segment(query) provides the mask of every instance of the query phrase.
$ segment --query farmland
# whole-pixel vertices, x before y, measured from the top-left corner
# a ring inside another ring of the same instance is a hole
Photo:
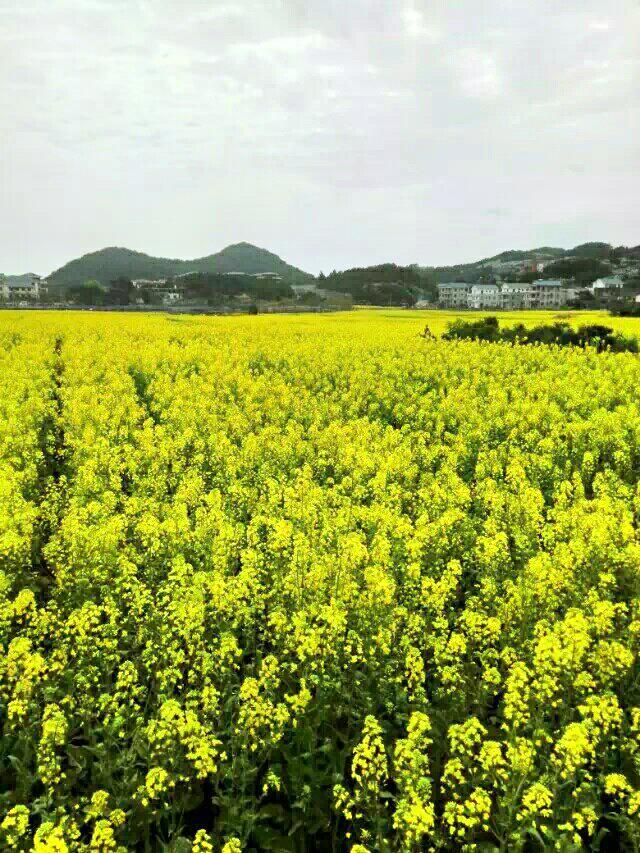
[[[457,314],[386,309],[330,315],[210,317],[2,311],[0,322],[0,848],[43,851],[308,851],[640,849],[640,360],[636,354],[422,339],[425,323],[437,337]],[[580,312],[571,323],[603,322],[627,334],[640,334],[639,321]],[[501,322],[549,323],[555,313],[500,314]]]

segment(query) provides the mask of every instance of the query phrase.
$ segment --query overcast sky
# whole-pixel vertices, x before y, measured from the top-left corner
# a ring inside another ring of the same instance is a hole
[[[113,244],[167,257],[197,257],[243,240],[271,249],[293,264],[313,272],[386,261],[431,264],[468,261],[506,249],[545,245],[568,246],[592,239],[640,244],[640,2],[631,0],[245,0],[0,0],[0,271],[48,273],[75,256]]]

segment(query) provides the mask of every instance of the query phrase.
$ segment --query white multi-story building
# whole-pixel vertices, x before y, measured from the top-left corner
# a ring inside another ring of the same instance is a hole
[[[137,289],[162,290],[166,284],[167,280],[166,278],[160,278],[158,279],[136,279],[132,280],[132,285]]]
[[[296,297],[299,298],[309,293],[317,293],[318,289],[315,283],[308,284],[298,284],[290,285]]]
[[[510,282],[502,284],[501,291],[501,307],[507,310],[514,310],[531,307],[533,296],[532,288],[530,283]]]
[[[563,283],[561,279],[541,279],[531,282],[532,296],[532,300],[531,307],[544,308],[555,307],[559,307],[566,304],[567,299]]]
[[[438,303],[441,308],[463,308],[468,306],[468,299],[472,286],[470,283],[442,283],[438,284]]]
[[[274,281],[282,281],[284,277],[274,272],[263,272],[257,273],[252,274],[252,277],[260,279],[268,279]]]
[[[165,303],[176,301],[181,298],[184,287],[184,283],[169,280],[166,277],[157,279],[136,279],[131,281],[136,290],[143,290],[153,293],[155,297],[159,298]]]
[[[494,284],[472,284],[455,283],[438,285],[439,293],[439,308],[468,308],[478,310],[503,309],[508,310],[557,308],[565,306],[577,297],[578,289],[565,287],[561,279],[543,279],[530,282],[506,282],[499,286]]]
[[[597,279],[592,284],[589,289],[593,293],[599,290],[622,289],[624,285],[621,276],[613,275]]]
[[[15,301],[28,300],[37,301],[46,289],[46,281],[38,275],[31,273],[11,276],[0,276],[0,299],[11,302]]]
[[[494,284],[477,284],[472,286],[469,294],[467,303],[468,307],[473,309],[496,308],[501,307],[501,292],[499,287]]]

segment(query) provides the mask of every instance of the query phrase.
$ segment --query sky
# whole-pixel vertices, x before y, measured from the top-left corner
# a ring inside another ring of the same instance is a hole
[[[471,261],[506,249],[550,245],[567,247],[593,239],[634,246],[640,243],[640,2],[631,0],[234,0],[0,0],[0,272],[46,274],[81,254],[114,244],[167,257],[196,258],[244,240],[269,249],[295,265],[314,273],[388,261],[433,265]]]

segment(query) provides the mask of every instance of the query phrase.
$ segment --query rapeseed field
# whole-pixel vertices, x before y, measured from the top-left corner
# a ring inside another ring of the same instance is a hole
[[[0,313],[0,848],[24,851],[235,851],[640,850],[640,358],[627,353],[437,340],[452,314],[389,309],[330,315],[211,317],[75,313]],[[638,321],[580,313],[571,322],[604,322],[630,335]],[[500,317],[536,324],[557,315],[529,312]],[[420,337],[426,323],[437,337]]]

